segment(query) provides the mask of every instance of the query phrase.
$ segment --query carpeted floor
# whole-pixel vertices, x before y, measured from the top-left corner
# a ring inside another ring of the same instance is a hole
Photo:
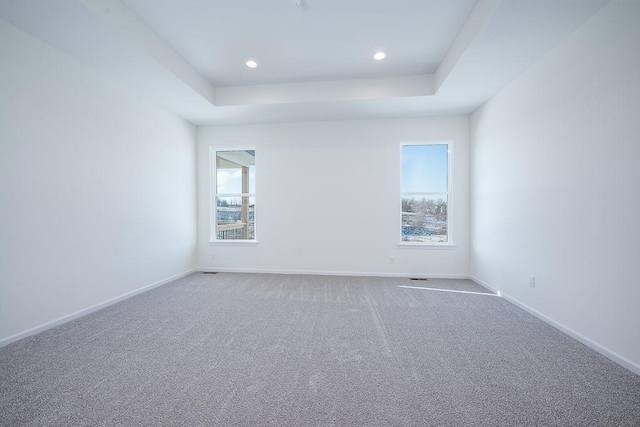
[[[211,276],[197,273],[85,317],[0,349],[0,424],[4,426],[157,425],[290,426],[640,426],[640,378],[472,282],[460,280],[411,281],[407,279],[219,273]]]

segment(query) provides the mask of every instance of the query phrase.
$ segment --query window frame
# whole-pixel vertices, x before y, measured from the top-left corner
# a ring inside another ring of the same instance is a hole
[[[454,202],[453,187],[452,168],[454,153],[454,140],[429,140],[427,141],[419,141],[403,142],[400,144],[399,169],[400,181],[399,190],[400,194],[398,208],[398,232],[399,240],[398,247],[403,248],[428,249],[445,249],[454,247],[453,221],[454,211]],[[430,195],[446,195],[447,199],[447,242],[408,242],[402,240],[402,200],[403,196],[424,196],[428,197]],[[430,145],[447,145],[447,192],[420,192],[402,193],[402,187],[403,163],[403,148],[406,146],[427,146]]]
[[[255,146],[240,146],[238,147],[210,147],[209,164],[209,169],[210,177],[209,182],[211,186],[210,190],[209,199],[210,208],[209,213],[209,222],[210,230],[209,243],[219,245],[229,245],[254,246],[258,244],[257,223],[257,190],[258,186],[257,179],[257,156],[255,156],[254,166],[256,173],[256,177],[253,190],[253,193],[217,193],[217,153],[229,151],[252,151],[256,152]],[[217,239],[217,227],[216,223],[217,217],[217,210],[216,199],[219,197],[248,197],[254,199],[254,239]]]

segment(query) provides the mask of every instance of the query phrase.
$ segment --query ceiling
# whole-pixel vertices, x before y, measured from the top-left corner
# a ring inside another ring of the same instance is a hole
[[[330,0],[27,0],[0,0],[0,18],[92,68],[118,84],[158,104],[197,125],[382,118],[471,113],[547,53],[606,4],[608,0]],[[381,50],[388,54],[383,61],[375,61],[372,54]],[[245,67],[248,58],[259,62],[256,70]]]
[[[200,1],[196,0],[123,0],[124,4],[128,7],[211,83],[217,86],[229,86],[292,82],[400,76],[434,73],[478,0],[405,0],[401,2],[388,0],[301,0],[298,6],[291,0]],[[375,61],[372,57],[377,50],[389,51],[389,56],[383,61]],[[253,71],[244,65],[248,59],[258,60],[259,68]]]

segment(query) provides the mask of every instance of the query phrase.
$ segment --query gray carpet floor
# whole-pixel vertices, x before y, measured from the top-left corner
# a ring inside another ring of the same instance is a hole
[[[0,348],[0,423],[4,426],[156,426],[161,425],[290,426],[640,426],[640,378],[472,282],[461,280],[412,281],[408,279],[221,273],[217,275],[194,274],[56,328]]]

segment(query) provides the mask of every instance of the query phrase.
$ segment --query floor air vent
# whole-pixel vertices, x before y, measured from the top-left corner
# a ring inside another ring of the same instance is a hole
[[[415,281],[428,281],[428,279],[426,278],[410,278],[410,280]]]
[[[207,275],[214,275],[219,273],[217,272],[202,272],[202,274]]]

